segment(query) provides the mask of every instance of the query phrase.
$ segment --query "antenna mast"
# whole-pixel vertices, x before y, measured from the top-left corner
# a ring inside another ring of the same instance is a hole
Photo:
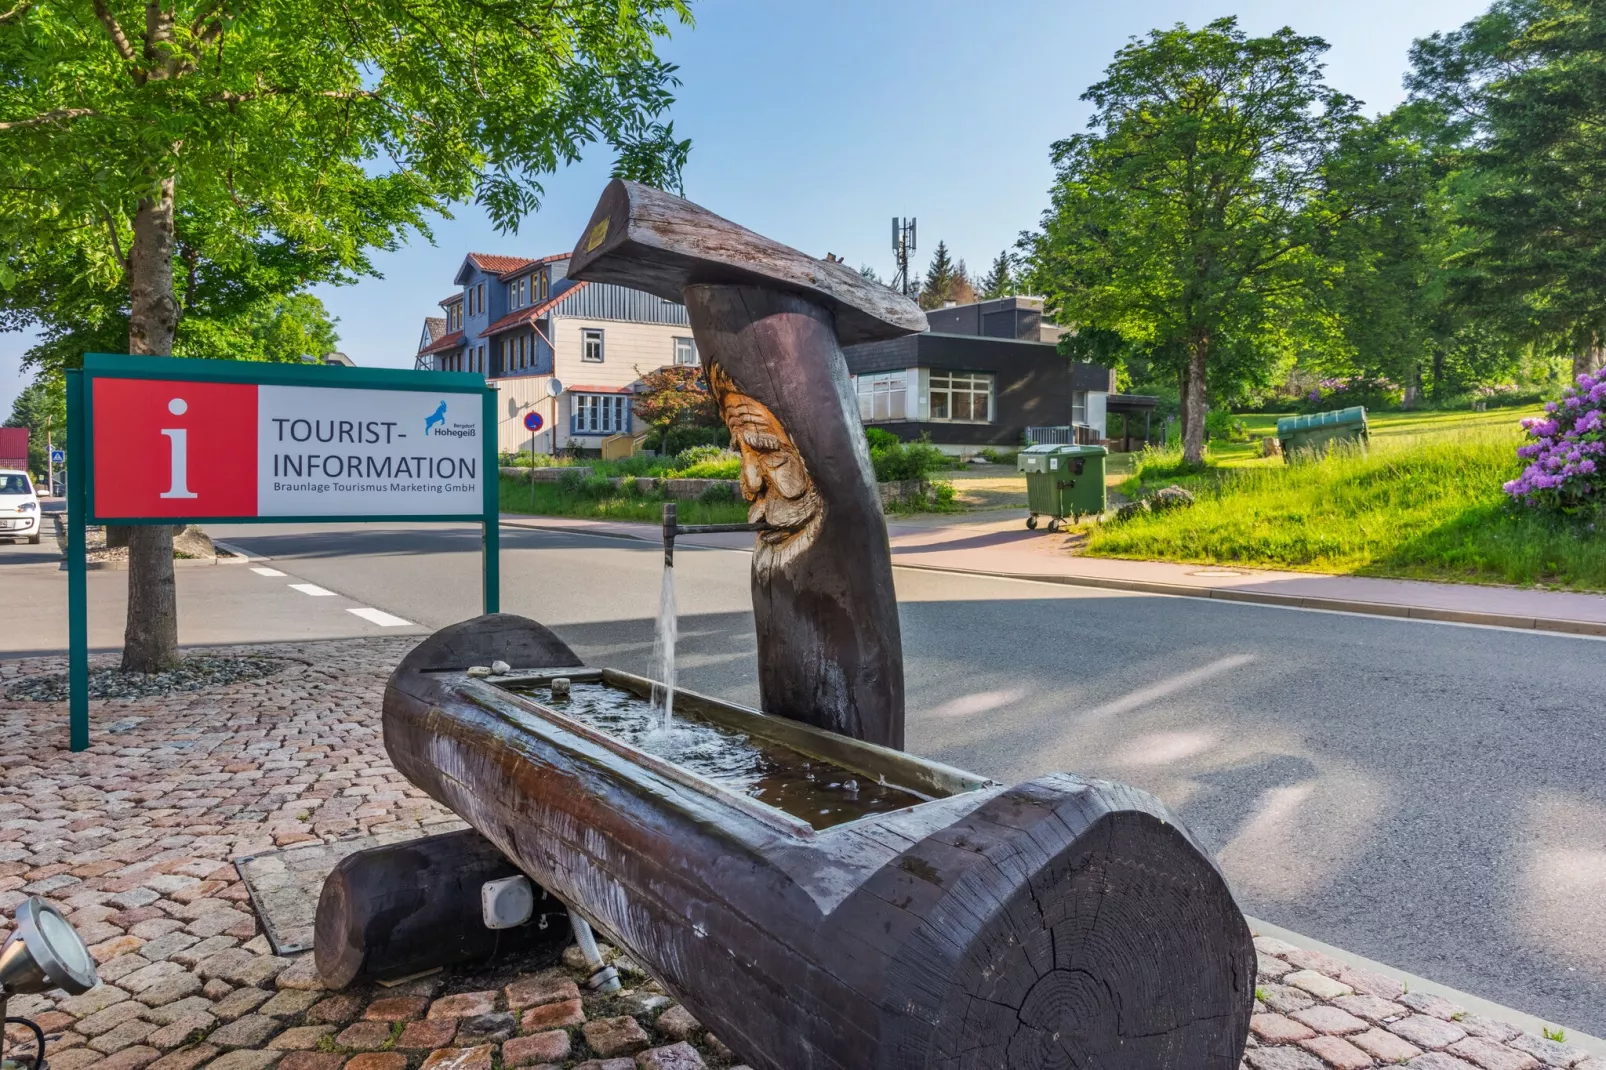
[[[912,218],[903,219],[892,217],[892,244],[898,269],[892,283],[892,288],[907,296],[914,292],[909,269],[910,258],[916,247],[916,220]]]

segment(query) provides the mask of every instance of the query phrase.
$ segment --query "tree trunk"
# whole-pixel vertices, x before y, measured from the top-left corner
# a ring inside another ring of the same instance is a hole
[[[1179,402],[1178,419],[1180,440],[1185,441],[1187,437],[1188,419],[1188,408],[1184,400],[1187,392],[1188,370],[1184,367],[1178,371]]]
[[[1580,344],[1573,354],[1573,375],[1575,379],[1578,375],[1591,374],[1602,367],[1602,362],[1603,349],[1598,335],[1592,335],[1590,342]]]
[[[1191,465],[1202,465],[1205,441],[1206,365],[1209,347],[1209,334],[1200,334],[1189,339],[1189,357],[1182,399],[1184,461]]]
[[[129,256],[130,323],[129,352],[138,355],[171,355],[178,317],[178,307],[173,287],[172,263],[175,240],[173,178],[161,180],[154,195],[141,199],[134,222],[134,237]],[[129,588],[122,667],[125,671],[153,673],[170,667],[178,661],[176,596],[174,580],[172,525],[139,526],[129,533]]]

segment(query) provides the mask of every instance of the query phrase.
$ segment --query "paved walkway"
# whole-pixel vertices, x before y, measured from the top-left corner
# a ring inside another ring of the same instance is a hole
[[[7,701],[0,746],[0,936],[26,895],[42,894],[68,911],[99,964],[103,985],[82,996],[43,995],[14,998],[9,1013],[33,1017],[49,1033],[52,1070],[508,1070],[528,1066],[546,1070],[687,1070],[727,1067],[739,1059],[627,962],[632,988],[617,998],[581,997],[572,968],[551,963],[502,977],[452,970],[387,989],[363,986],[326,992],[308,956],[274,956],[231,858],[295,844],[453,827],[454,818],[402,779],[384,756],[377,715],[387,673],[414,640],[395,638],[239,647],[289,661],[278,675],[213,691],[93,703],[90,751],[67,753],[65,705]],[[1322,951],[1263,935],[1256,1010],[1244,1066],[1252,1070],[1348,1070],[1400,1063],[1423,1070],[1606,1070],[1606,1045],[1562,1043],[1452,1002]],[[22,676],[63,669],[62,658],[0,661],[0,689]]]
[[[1075,555],[1065,550],[1066,536],[1026,530],[1019,511],[940,515],[889,521],[889,534],[895,566],[982,573],[1097,587],[1298,607],[1606,636],[1606,595],[1488,586],[1097,558]],[[657,525],[504,514],[505,524],[656,540],[662,537]],[[744,549],[751,547],[750,534],[683,536],[683,544]]]

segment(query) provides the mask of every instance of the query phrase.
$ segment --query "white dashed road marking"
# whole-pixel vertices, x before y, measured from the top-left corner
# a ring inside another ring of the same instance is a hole
[[[278,578],[287,575],[279,570],[267,567],[252,567],[251,571],[259,575],[272,578]]]
[[[403,627],[412,626],[413,622],[404,619],[374,608],[364,607],[348,608],[348,612],[382,627]]]
[[[335,596],[336,593],[310,583],[295,583],[288,585],[293,589],[297,590],[308,595],[318,597]]]

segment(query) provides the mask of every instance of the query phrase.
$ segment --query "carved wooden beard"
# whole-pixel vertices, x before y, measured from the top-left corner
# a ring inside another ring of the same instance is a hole
[[[745,499],[750,502],[749,523],[766,523],[769,529],[759,532],[755,553],[755,571],[765,575],[790,563],[813,544],[823,524],[824,506],[798,449],[778,419],[765,405],[742,392],[719,364],[710,363],[710,382],[723,418],[732,435],[732,444],[741,454],[740,486]]]

